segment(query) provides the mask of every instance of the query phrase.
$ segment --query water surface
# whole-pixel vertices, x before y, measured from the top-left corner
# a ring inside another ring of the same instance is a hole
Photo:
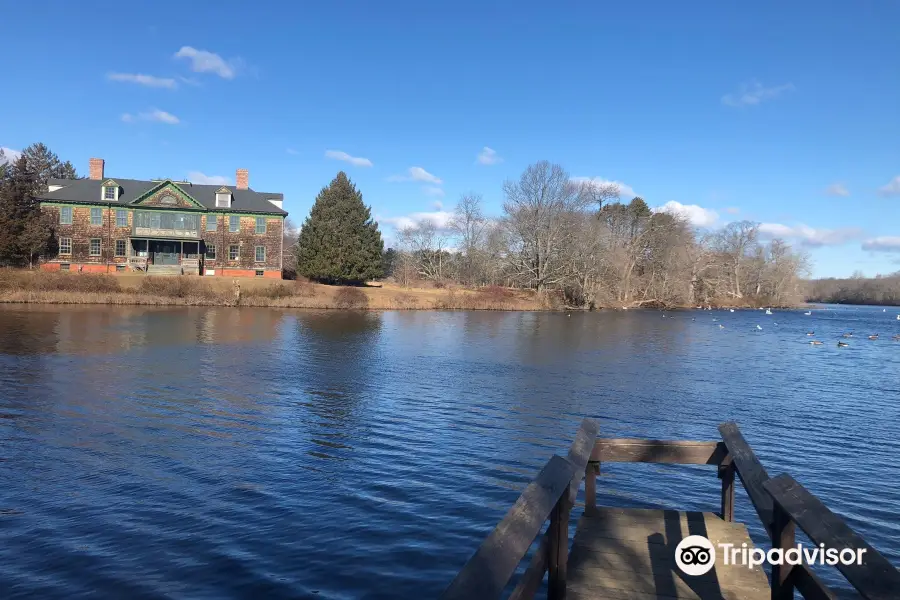
[[[279,311],[274,308],[0,307],[0,593],[3,597],[96,598],[226,597],[425,598],[438,595],[551,454],[564,453],[583,416],[597,418],[603,436],[716,440],[718,423],[736,419],[771,475],[787,471],[838,512],[896,565],[900,563],[900,467],[895,457],[900,449],[900,343],[889,338],[900,330],[894,313],[866,307],[834,307],[813,313],[738,311],[572,313],[406,312],[364,313]],[[718,510],[719,483],[712,468],[612,464],[599,482],[598,501],[613,505]],[[760,544],[764,538],[749,501],[739,490],[737,513]],[[856,331],[849,348],[836,348],[841,332]],[[811,348],[806,332],[827,343]],[[859,336],[879,332],[878,342]],[[822,574],[839,582],[833,569]]]

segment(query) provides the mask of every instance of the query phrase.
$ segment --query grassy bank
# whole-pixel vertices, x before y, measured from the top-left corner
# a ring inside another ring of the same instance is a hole
[[[86,304],[176,306],[244,306],[331,309],[383,310],[439,309],[480,310],[543,310],[551,308],[540,303],[533,292],[495,287],[472,289],[457,288],[407,288],[390,284],[374,284],[363,287],[347,287],[323,285],[305,281],[276,281],[257,279],[208,278],[196,276],[156,277],[137,274],[111,275],[31,271],[0,270],[0,303]]]

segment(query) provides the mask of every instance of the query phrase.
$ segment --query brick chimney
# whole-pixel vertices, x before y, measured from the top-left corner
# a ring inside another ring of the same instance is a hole
[[[104,159],[98,158],[90,158],[89,163],[89,175],[91,180],[100,180],[104,179],[104,166],[105,162]]]
[[[247,169],[236,169],[236,185],[237,189],[245,190],[249,188],[249,173]]]

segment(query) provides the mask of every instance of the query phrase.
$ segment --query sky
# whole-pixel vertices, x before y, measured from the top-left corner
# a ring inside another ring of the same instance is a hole
[[[481,193],[488,216],[501,215],[504,180],[517,178],[528,165],[543,159],[560,164],[574,177],[620,182],[623,202],[638,194],[652,206],[680,212],[702,229],[744,219],[760,222],[762,232],[810,250],[814,276],[876,275],[900,270],[900,35],[900,2],[557,2],[458,0],[451,2],[364,1],[294,2],[51,2],[5,4],[0,29],[6,59],[0,77],[0,145],[10,154],[40,140],[86,175],[90,156],[105,159],[107,177],[234,183],[236,168],[248,168],[253,190],[282,193],[293,221],[302,224],[317,194],[342,169],[363,193],[390,244],[397,227],[427,218],[445,223],[461,193]]]

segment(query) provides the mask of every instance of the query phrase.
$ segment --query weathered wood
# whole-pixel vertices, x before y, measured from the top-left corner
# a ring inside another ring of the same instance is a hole
[[[533,555],[528,567],[507,600],[529,600],[534,598],[542,583],[544,574],[547,570],[548,560],[549,538],[547,533],[541,539],[538,547]]]
[[[773,515],[772,538],[773,548],[779,548],[785,551],[795,546],[795,526],[789,515],[776,504]],[[772,600],[794,600],[794,583],[791,576],[793,566],[785,563],[780,565],[772,565]]]
[[[742,435],[736,423],[728,422],[720,425],[719,430],[737,473],[770,539],[772,534],[773,506],[772,498],[762,486],[769,478],[768,474]]]
[[[548,550],[548,600],[565,600],[566,588],[568,553],[568,532],[571,504],[568,497],[565,493],[551,513],[548,534],[549,545]]]
[[[676,511],[648,509],[610,509],[599,506],[596,517],[582,517],[579,521],[570,556],[568,574],[570,599],[589,598],[682,599],[769,600],[770,590],[764,570],[760,567],[752,569],[742,565],[726,565],[718,561],[709,573],[699,576],[689,576],[681,572],[675,561],[675,549],[679,542],[689,535],[706,535],[714,544],[730,543],[737,547],[753,545],[743,524],[725,522],[714,513],[687,513]]]
[[[788,475],[784,474],[765,482],[764,487],[780,510],[802,529],[815,545],[825,544],[825,548],[862,550],[863,564],[843,564],[839,562],[835,566],[863,597],[872,600],[896,599],[900,590],[900,572],[882,555],[849,527],[842,518],[832,512],[818,499]]]
[[[721,442],[644,440],[640,439],[597,439],[590,457],[590,461],[611,462],[633,462],[687,464],[720,464],[728,453]]]
[[[590,515],[595,514],[597,509],[596,498],[596,485],[599,468],[599,463],[590,462],[586,465],[585,474],[585,514]]]
[[[805,600],[837,600],[837,595],[833,592],[805,565],[798,565],[793,568],[792,577],[792,581],[794,586],[801,594]]]
[[[597,424],[593,419],[585,418],[582,422],[567,455],[567,459],[572,463],[576,470],[570,485],[570,493],[569,500],[571,505],[574,505],[582,477],[584,477],[585,470],[589,457],[593,449],[598,430]]]
[[[729,455],[723,463],[719,467],[718,476],[721,480],[721,515],[723,520],[730,522],[734,521],[735,486],[734,485],[735,469],[734,464]]]
[[[497,598],[502,592],[554,507],[566,491],[575,472],[574,466],[564,458],[554,455],[537,476],[525,489],[512,507],[458,574],[441,598],[465,600]]]

